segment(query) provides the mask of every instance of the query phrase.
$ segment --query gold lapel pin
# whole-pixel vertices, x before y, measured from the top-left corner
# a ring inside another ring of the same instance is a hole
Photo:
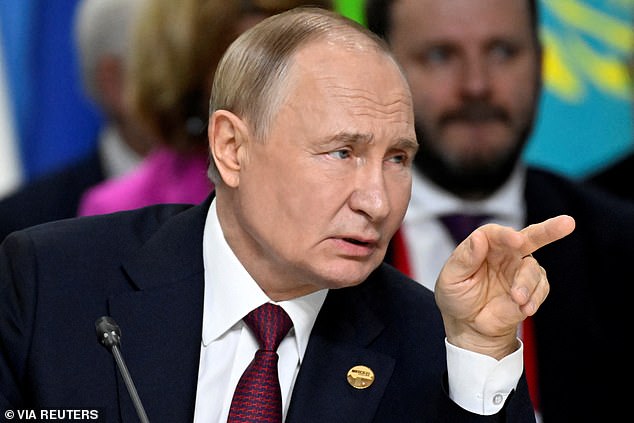
[[[353,387],[357,389],[363,389],[367,388],[373,384],[375,377],[374,373],[369,367],[361,365],[356,365],[349,370],[347,374],[347,380],[349,384]]]

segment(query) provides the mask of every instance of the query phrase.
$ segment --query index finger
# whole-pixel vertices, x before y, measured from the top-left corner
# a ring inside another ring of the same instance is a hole
[[[523,255],[527,255],[531,254],[542,247],[560,239],[572,233],[575,227],[575,221],[571,216],[565,215],[559,215],[539,223],[530,225],[519,231],[527,237],[528,242],[525,242],[521,249]]]

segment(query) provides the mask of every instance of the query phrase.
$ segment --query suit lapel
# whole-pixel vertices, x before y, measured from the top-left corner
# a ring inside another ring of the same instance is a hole
[[[138,393],[150,420],[179,421],[192,421],[195,403],[201,338],[204,279],[202,256],[202,237],[205,219],[210,200],[167,220],[145,245],[124,263],[124,270],[138,290],[111,298],[109,304],[111,316],[118,322],[122,332],[121,351],[137,389]],[[134,407],[122,378],[118,376],[121,419],[132,422],[138,421]]]
[[[150,420],[192,421],[195,405],[202,325],[204,274],[202,258],[202,237],[206,215],[210,202],[210,198],[205,202],[168,220],[148,241],[145,245],[124,263],[123,269],[137,290],[109,299],[109,312],[122,329],[121,350],[141,400]],[[314,327],[293,393],[293,397],[286,422],[354,421],[360,423],[372,421],[396,363],[392,357],[371,350],[368,346],[383,330],[383,321],[373,309],[368,291],[372,284],[367,281],[361,286],[330,291]],[[349,370],[356,365],[365,365],[374,371],[375,380],[369,389],[356,389],[349,385],[346,377]],[[121,377],[117,374],[122,421],[138,422],[135,409]]]
[[[304,359],[295,385],[286,423],[298,422],[305,423],[311,422],[352,421],[360,423],[371,421],[393,371],[395,362],[393,358],[369,349],[368,346],[380,333],[385,325],[368,304],[369,299],[363,295],[367,282],[360,287],[330,291],[313,329]],[[374,373],[375,379],[372,385],[365,389],[355,389],[347,381],[347,372],[356,365],[368,366]]]

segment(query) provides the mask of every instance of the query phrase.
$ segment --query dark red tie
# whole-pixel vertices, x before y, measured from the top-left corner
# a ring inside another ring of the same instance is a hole
[[[253,423],[258,422],[265,423],[282,423],[282,404],[277,365],[278,359],[277,348],[292,326],[292,321],[285,311],[281,307],[267,302],[250,313],[242,319],[253,332],[260,346],[256,353],[254,358],[241,377],[234,393],[228,417],[228,423]]]

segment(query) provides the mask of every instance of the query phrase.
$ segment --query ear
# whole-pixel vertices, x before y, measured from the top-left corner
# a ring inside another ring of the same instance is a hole
[[[217,110],[212,114],[208,130],[209,145],[212,156],[223,182],[230,187],[234,188],[239,185],[239,177],[242,163],[241,162],[245,157],[243,149],[245,148],[249,136],[249,132],[247,127],[243,120],[231,112],[224,110]]]

